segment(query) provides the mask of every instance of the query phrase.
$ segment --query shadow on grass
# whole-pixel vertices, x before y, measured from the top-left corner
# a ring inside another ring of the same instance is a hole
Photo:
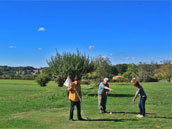
[[[112,112],[113,114],[117,113],[126,114],[138,114],[138,112]],[[145,113],[148,114],[156,114],[154,113]],[[108,113],[110,113],[109,111]]]
[[[133,97],[135,95],[127,94],[108,94],[108,97]],[[96,94],[88,94],[88,96],[99,96]]]
[[[116,122],[129,121],[137,121],[137,119],[92,119],[87,121],[112,121]]]
[[[114,85],[132,85],[129,83],[117,83]]]
[[[155,116],[145,116],[148,118],[154,118],[167,119],[172,119],[172,117],[167,117]]]

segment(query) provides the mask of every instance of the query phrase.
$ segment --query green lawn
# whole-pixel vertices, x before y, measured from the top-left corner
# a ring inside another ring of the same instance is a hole
[[[154,83],[141,83],[148,97],[146,104],[146,110],[147,114],[145,118],[138,119],[136,116],[139,111],[138,105],[139,97],[135,102],[128,111],[127,115],[124,114],[136,91],[136,90],[131,83],[110,83],[110,87],[114,90],[110,94],[108,98],[107,105],[107,111],[112,111],[114,114],[100,114],[97,107],[97,88],[93,88],[90,86],[82,85],[83,102],[82,103],[84,107],[87,111],[91,120],[89,121],[69,121],[69,108],[70,104],[67,98],[66,89],[65,87],[59,87],[53,82],[48,83],[48,87],[40,87],[35,81],[17,80],[0,80],[0,128],[4,129],[8,128],[13,129],[26,129],[24,128],[33,129],[112,129],[117,128],[128,129],[137,129],[141,128],[148,129],[159,129],[157,128],[171,129],[172,125],[172,84],[164,82]],[[77,120],[76,113],[76,108],[74,114],[74,119]],[[82,118],[86,118],[83,112],[82,110]]]

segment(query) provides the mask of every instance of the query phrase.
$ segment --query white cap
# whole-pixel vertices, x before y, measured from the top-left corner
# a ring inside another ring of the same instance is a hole
[[[104,81],[109,80],[108,78],[104,78]]]

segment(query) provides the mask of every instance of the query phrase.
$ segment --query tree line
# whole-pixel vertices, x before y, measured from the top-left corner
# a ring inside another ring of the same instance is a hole
[[[51,57],[49,60],[47,60],[48,67],[44,68],[42,74],[38,75],[32,75],[27,71],[32,71],[36,69],[32,67],[10,67],[6,66],[4,67],[0,67],[0,79],[3,76],[8,75],[12,75],[11,79],[16,79],[17,73],[16,75],[16,71],[25,70],[29,79],[35,79],[37,76],[37,80],[42,84],[40,85],[45,85],[47,84],[42,81],[48,82],[49,80],[53,80],[57,82],[59,86],[62,86],[67,76],[71,76],[72,81],[76,75],[77,76],[83,80],[93,80],[97,86],[97,82],[98,82],[102,81],[104,77],[107,77],[111,79],[111,81],[124,82],[130,81],[133,77],[138,79],[139,81],[150,82],[158,81],[162,79],[166,79],[169,83],[171,81],[172,69],[172,65],[170,60],[163,61],[161,64],[159,64],[155,62],[147,63],[141,62],[138,64],[120,64],[112,65],[112,64],[109,58],[101,56],[94,58],[81,53],[78,49],[76,53],[65,52],[61,54],[58,52],[56,52],[56,55]],[[112,78],[117,75],[121,77],[117,79],[112,80]]]
[[[162,64],[154,63],[155,62],[149,63],[150,64],[141,62],[138,64],[122,64],[112,65],[111,61],[107,57],[99,56],[95,58],[90,57],[83,54],[78,50],[76,51],[78,52],[74,53],[65,52],[61,54],[58,52],[56,52],[56,55],[51,57],[51,59],[47,61],[48,66],[50,66],[43,70],[43,74],[45,74],[49,77],[53,78],[58,84],[59,86],[63,86],[63,84],[68,75],[73,80],[75,76],[77,76],[83,80],[93,80],[91,81],[96,83],[94,84],[96,85],[106,77],[110,78],[111,80],[112,81],[127,82],[131,81],[132,78],[137,78],[137,80],[147,82],[153,82],[158,81],[162,79],[166,79],[170,82],[171,81],[171,77],[172,67],[171,61],[167,60],[168,61],[163,61]],[[116,80],[111,79],[117,75],[118,75],[122,76]]]
[[[23,66],[19,67],[15,67],[5,66],[0,66],[0,78],[3,79],[19,79],[28,80],[32,80],[36,78],[34,77],[38,76],[36,75],[41,73],[39,71],[44,68],[35,68],[30,66],[22,67]],[[39,72],[36,72],[37,71]]]

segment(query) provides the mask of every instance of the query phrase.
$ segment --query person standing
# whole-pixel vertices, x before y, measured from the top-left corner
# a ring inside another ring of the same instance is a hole
[[[77,77],[75,77],[74,82],[71,83],[68,89],[69,93],[70,107],[70,113],[69,120],[74,121],[73,118],[73,114],[74,108],[76,105],[77,109],[77,116],[78,120],[84,120],[81,116],[81,104],[80,104],[82,101],[81,90],[80,83],[79,85],[80,79]]]
[[[145,117],[145,103],[147,99],[146,93],[145,93],[143,88],[139,83],[138,81],[134,81],[133,84],[137,89],[135,96],[132,101],[134,102],[136,99],[139,93],[140,97],[140,100],[138,106],[139,104],[140,113],[136,116],[140,118]]]
[[[113,91],[111,90],[113,89],[109,88],[108,80],[110,80],[108,78],[104,78],[104,82],[101,82],[99,86],[98,93],[98,106],[100,113],[106,113],[106,108],[107,96],[109,91]]]

